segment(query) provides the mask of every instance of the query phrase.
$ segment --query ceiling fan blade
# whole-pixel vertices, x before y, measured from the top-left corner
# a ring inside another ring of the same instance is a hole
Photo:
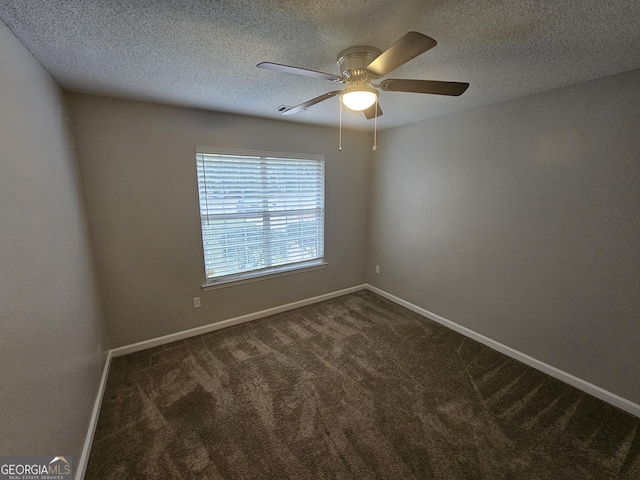
[[[337,82],[342,82],[341,78],[335,75],[327,73],[285,65],[267,62],[263,62],[256,65],[259,68],[281,72],[295,74]]]
[[[412,59],[432,48],[438,43],[435,40],[427,36],[417,32],[408,32],[390,47],[382,53],[366,67],[367,70],[379,77],[383,76]]]
[[[363,111],[363,112],[367,119],[372,119],[376,117],[376,106],[377,108],[377,117],[379,117],[384,114],[383,113],[379,105],[380,104],[376,102],[370,107],[364,110]]]
[[[458,96],[465,92],[469,86],[470,83],[436,81],[420,80],[398,79],[388,79],[381,82],[379,86],[382,90],[389,91],[420,93],[453,96]]]
[[[283,115],[292,115],[300,112],[314,105],[332,97],[337,95],[342,91],[338,90],[337,91],[333,91],[314,98],[308,101],[303,103],[283,112]]]

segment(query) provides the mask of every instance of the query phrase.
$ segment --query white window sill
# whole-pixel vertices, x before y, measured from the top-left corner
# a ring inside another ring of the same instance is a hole
[[[249,272],[245,274],[234,275],[233,277],[229,278],[210,281],[202,285],[202,290],[206,291],[234,286],[285,276],[317,270],[326,268],[328,264],[323,259],[315,262],[302,265],[275,267],[273,269],[263,270],[256,272]]]

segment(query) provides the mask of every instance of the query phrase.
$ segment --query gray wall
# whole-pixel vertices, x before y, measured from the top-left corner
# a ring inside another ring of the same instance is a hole
[[[79,460],[101,375],[106,344],[78,172],[63,93],[47,73],[0,21],[0,379],[0,454],[5,455],[73,455],[75,465]]]
[[[382,132],[371,172],[367,282],[419,306],[635,402],[640,401],[640,70],[630,72]],[[375,274],[375,264],[381,266],[381,274]]]
[[[90,223],[110,340],[113,348],[300,300],[364,283],[365,270],[367,175],[371,149],[371,134],[344,131],[343,152],[338,152],[338,129],[300,125],[277,121],[81,95],[71,95],[70,100]],[[326,218],[325,253],[329,266],[325,269],[203,292],[204,272],[196,178],[195,149],[197,145],[262,150],[322,154],[326,155]],[[202,297],[202,308],[194,309],[192,303],[196,296]]]

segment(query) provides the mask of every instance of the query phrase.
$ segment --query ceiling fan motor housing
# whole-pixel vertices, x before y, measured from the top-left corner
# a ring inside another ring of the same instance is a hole
[[[365,80],[376,77],[366,70],[367,66],[382,53],[379,49],[369,46],[355,46],[346,49],[339,53],[337,59],[337,63],[340,69],[342,76],[348,79],[356,80]]]

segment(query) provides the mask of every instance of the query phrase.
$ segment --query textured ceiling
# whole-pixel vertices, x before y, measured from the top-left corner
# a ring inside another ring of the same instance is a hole
[[[68,91],[163,103],[317,124],[338,125],[338,99],[334,97],[299,114],[282,118],[275,110],[280,105],[296,105],[336,88],[335,84],[322,80],[258,69],[256,63],[268,61],[339,74],[335,59],[339,51],[354,45],[371,45],[384,50],[409,30],[421,32],[437,40],[439,45],[391,73],[388,77],[470,82],[471,86],[461,98],[381,91],[380,102],[385,114],[378,120],[378,128],[387,128],[568,85],[640,67],[640,0],[629,0],[269,0],[171,1],[153,0],[0,0],[0,17],[49,72]],[[361,113],[346,112],[343,117],[345,125],[357,128],[373,128]]]

